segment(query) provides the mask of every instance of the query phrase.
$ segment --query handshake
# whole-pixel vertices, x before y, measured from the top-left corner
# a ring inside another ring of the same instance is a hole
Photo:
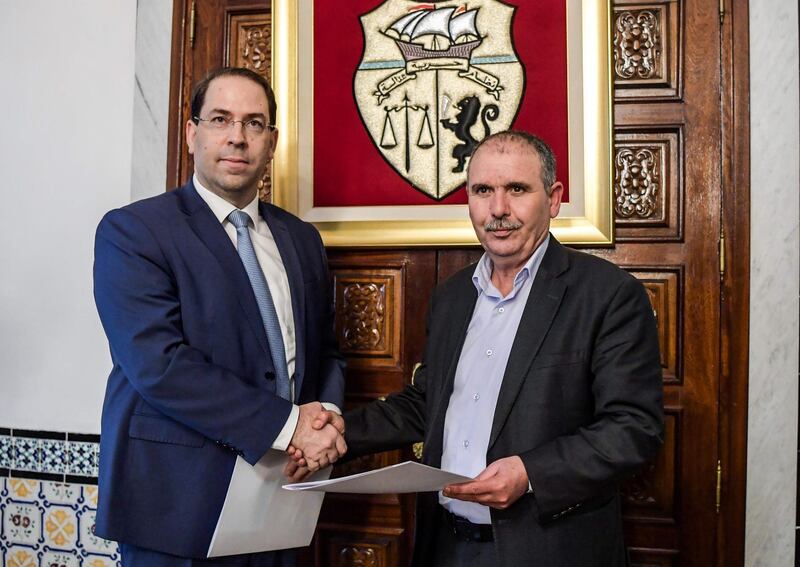
[[[299,406],[300,413],[296,427],[290,443],[287,449],[290,459],[284,470],[284,475],[293,482],[298,482],[315,472],[332,464],[348,450],[344,439],[345,425],[342,416],[332,411],[326,410],[318,401]]]

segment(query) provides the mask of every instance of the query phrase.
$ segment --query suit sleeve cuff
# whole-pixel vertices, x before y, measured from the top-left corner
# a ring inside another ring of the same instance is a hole
[[[290,414],[285,423],[282,429],[272,444],[272,448],[281,451],[285,451],[290,443],[295,431],[299,417],[299,407],[293,404]]]
[[[322,402],[321,405],[327,410],[332,411],[338,414],[338,415],[342,415],[342,413],[340,409],[336,404],[328,402]]]

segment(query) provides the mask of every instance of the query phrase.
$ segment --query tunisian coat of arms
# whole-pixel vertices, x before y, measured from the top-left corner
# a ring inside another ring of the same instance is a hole
[[[512,21],[515,8],[496,0],[475,0],[468,3],[447,1],[422,3],[405,0],[386,0],[376,8],[360,17],[364,38],[363,56],[354,77],[354,94],[362,120],[377,150],[396,171],[416,188],[436,200],[446,197],[465,182],[467,162],[478,142],[490,133],[508,129],[516,117],[524,89],[525,71],[515,51],[512,33]]]

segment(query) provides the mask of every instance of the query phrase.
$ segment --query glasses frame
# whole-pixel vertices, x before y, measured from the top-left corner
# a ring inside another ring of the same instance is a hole
[[[198,116],[193,116],[192,118],[195,123],[204,122],[208,123],[212,130],[216,130],[222,132],[227,132],[232,128],[234,124],[239,123],[242,125],[243,132],[251,135],[258,136],[265,134],[267,132],[274,132],[276,129],[276,125],[267,123],[264,126],[264,131],[260,132],[254,132],[248,129],[245,123],[251,120],[234,120],[224,116],[217,116],[225,121],[225,127],[215,128],[217,127],[212,126],[211,119],[207,118],[202,118]],[[212,118],[218,118],[216,116]]]

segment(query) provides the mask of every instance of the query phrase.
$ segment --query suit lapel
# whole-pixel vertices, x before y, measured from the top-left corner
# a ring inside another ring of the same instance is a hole
[[[294,386],[295,398],[297,400],[301,391],[305,367],[305,329],[304,325],[305,317],[305,287],[299,258],[290,233],[286,224],[270,214],[268,206],[260,202],[259,210],[262,217],[268,225],[271,231],[282,260],[287,276],[291,299],[295,333],[295,382]]]
[[[506,367],[495,411],[488,448],[491,449],[504,425],[530,368],[553,321],[566,291],[566,286],[556,278],[568,267],[568,256],[562,245],[551,236],[549,245],[536,276],[517,331]]]
[[[235,294],[247,320],[264,351],[269,358],[269,350],[265,331],[258,306],[247,274],[239,256],[223,227],[203,200],[197,193],[191,181],[180,190],[180,196],[187,214],[190,227],[196,235],[205,245],[217,260],[221,266],[224,273],[230,280],[235,290]]]
[[[445,352],[451,352],[452,354],[445,372],[445,379],[435,412],[430,429],[432,436],[430,440],[432,444],[430,455],[437,457],[439,462],[433,463],[438,467],[441,463],[441,457],[443,450],[443,433],[446,414],[449,404],[449,400],[453,392],[455,375],[478,295],[477,291],[472,281],[472,272],[467,272],[468,276],[463,284],[464,290],[453,293],[452,302],[446,312],[452,314],[452,331],[447,340],[447,344],[443,346]]]

